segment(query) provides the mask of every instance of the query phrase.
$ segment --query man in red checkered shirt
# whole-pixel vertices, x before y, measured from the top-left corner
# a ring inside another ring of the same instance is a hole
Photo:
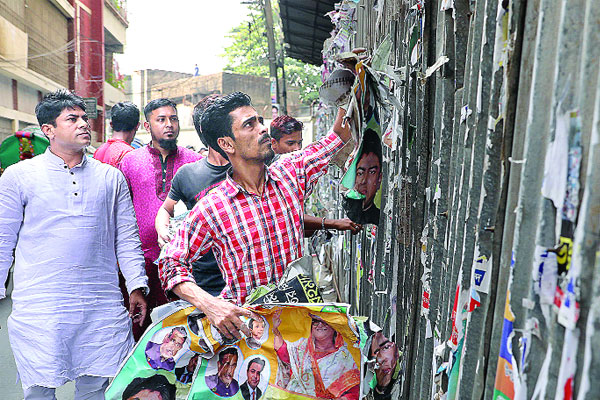
[[[252,312],[239,307],[254,288],[261,285],[278,282],[288,264],[302,256],[304,201],[321,175],[325,173],[330,159],[350,137],[350,129],[341,125],[345,111],[340,110],[332,131],[320,140],[268,167],[264,164],[273,154],[267,129],[246,95],[239,91],[216,100],[204,113],[201,124],[202,130],[209,145],[230,160],[232,168],[223,183],[200,200],[183,222],[183,226],[172,241],[164,247],[159,262],[159,271],[164,290],[173,292],[205,313],[212,324],[227,337],[240,337],[240,330],[250,335],[239,316],[253,317]],[[190,264],[212,248],[226,283],[221,296],[233,302],[213,297],[195,284]]]

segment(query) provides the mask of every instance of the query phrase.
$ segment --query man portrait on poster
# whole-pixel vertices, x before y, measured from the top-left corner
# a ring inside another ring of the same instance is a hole
[[[372,335],[371,342],[369,349],[369,359],[376,361],[375,366],[376,385],[374,389],[374,399],[391,399],[391,392],[394,384],[398,379],[402,370],[400,360],[398,348],[396,344],[388,339],[382,332],[377,332]]]
[[[378,224],[380,216],[380,210],[375,202],[377,193],[380,189],[382,178],[382,147],[381,142],[377,133],[371,129],[367,129],[364,134],[360,152],[356,166],[356,172],[353,190],[344,197],[343,206],[346,213],[351,220],[357,223],[364,224]],[[359,196],[360,198],[352,197]]]
[[[146,358],[150,366],[154,369],[164,369],[170,371],[174,370],[175,364],[174,356],[183,348],[187,338],[187,333],[184,327],[174,327],[170,332],[165,335],[161,343],[157,343],[149,341],[146,347]]]
[[[266,364],[265,360],[259,357],[251,359],[248,364],[247,371],[247,380],[240,387],[241,392],[244,400],[258,400],[262,395],[262,390],[258,386],[260,383],[261,378],[261,374],[264,369]]]
[[[194,354],[190,359],[187,364],[181,367],[175,369],[175,374],[178,381],[184,384],[188,384],[192,383],[193,376],[198,363],[199,354]]]
[[[237,393],[239,389],[238,381],[234,378],[238,363],[238,351],[236,347],[228,347],[220,352],[218,356],[217,367],[217,373],[206,377],[206,383],[209,389],[219,396],[223,396],[230,397]]]
[[[122,400],[175,400],[176,387],[168,381],[166,377],[162,375],[153,375],[153,376],[146,378],[137,377],[127,386],[122,395]]]

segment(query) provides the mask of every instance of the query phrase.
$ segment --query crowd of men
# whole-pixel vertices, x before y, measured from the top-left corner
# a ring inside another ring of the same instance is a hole
[[[151,136],[151,142],[135,150],[131,145],[140,122],[140,111],[131,103],[120,103],[111,108],[113,137],[96,151],[93,159],[84,155],[92,137],[83,99],[63,89],[47,94],[36,107],[36,116],[51,145],[44,154],[9,167],[0,178],[0,278],[4,281],[14,260],[13,310],[8,320],[9,337],[26,399],[53,399],[55,388],[75,380],[75,399],[101,399],[110,379],[150,323],[149,311],[175,298],[185,299],[200,310],[224,337],[240,339],[242,331],[249,339],[253,335],[240,317],[259,318],[241,305],[256,286],[278,282],[288,264],[303,255],[302,239],[306,234],[325,228],[358,232],[362,226],[348,219],[338,220],[305,216],[303,203],[327,168],[330,159],[350,138],[350,127],[342,122],[345,112],[341,108],[330,133],[301,150],[302,124],[287,115],[273,120],[271,137],[247,95],[239,92],[205,98],[194,108],[193,121],[199,137],[209,150],[206,158],[177,144],[180,127],[175,104],[168,99],[151,100],[143,109],[144,127]],[[190,211],[176,235],[169,232],[169,220],[178,201],[183,201]],[[148,357],[155,363],[172,363],[167,342],[150,350]],[[177,342],[181,334],[174,332],[163,340]],[[281,153],[291,153],[274,161],[274,149]],[[248,392],[256,390],[256,376]],[[4,287],[0,287],[0,299],[6,296]],[[260,362],[248,365],[260,371]]]

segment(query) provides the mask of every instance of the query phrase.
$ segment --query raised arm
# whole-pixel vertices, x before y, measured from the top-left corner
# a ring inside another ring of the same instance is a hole
[[[337,134],[344,143],[348,142],[350,140],[351,136],[350,121],[343,121],[346,114],[346,110],[342,108],[339,108],[332,130]]]
[[[348,123],[342,127],[345,111],[340,109],[334,125],[328,134],[324,136],[317,141],[310,144],[301,151],[289,155],[285,157],[277,163],[274,164],[269,168],[282,170],[286,174],[297,181],[300,192],[305,196],[309,195],[320,177],[326,172],[331,159],[344,145],[344,141],[348,141],[351,135]]]
[[[279,331],[279,327],[281,324],[281,314],[282,310],[279,310],[274,313],[272,320],[273,325],[272,327],[272,331],[274,335],[274,349],[277,353],[281,348],[285,343],[282,336],[281,332]]]

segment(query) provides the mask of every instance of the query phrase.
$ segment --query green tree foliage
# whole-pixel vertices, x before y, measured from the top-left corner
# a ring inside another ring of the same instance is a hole
[[[225,70],[241,74],[269,77],[268,45],[267,40],[264,15],[260,6],[251,4],[249,14],[246,20],[232,30],[228,36],[232,41],[230,45],[224,49],[224,56],[227,61]],[[289,57],[285,57],[285,64],[286,84],[298,87],[300,91],[300,98],[304,103],[309,104],[318,97],[318,89],[321,84],[320,68]],[[278,4],[274,0],[273,5],[273,12],[275,40],[278,52],[281,51],[281,45],[283,37]],[[281,69],[278,75],[281,79]]]

